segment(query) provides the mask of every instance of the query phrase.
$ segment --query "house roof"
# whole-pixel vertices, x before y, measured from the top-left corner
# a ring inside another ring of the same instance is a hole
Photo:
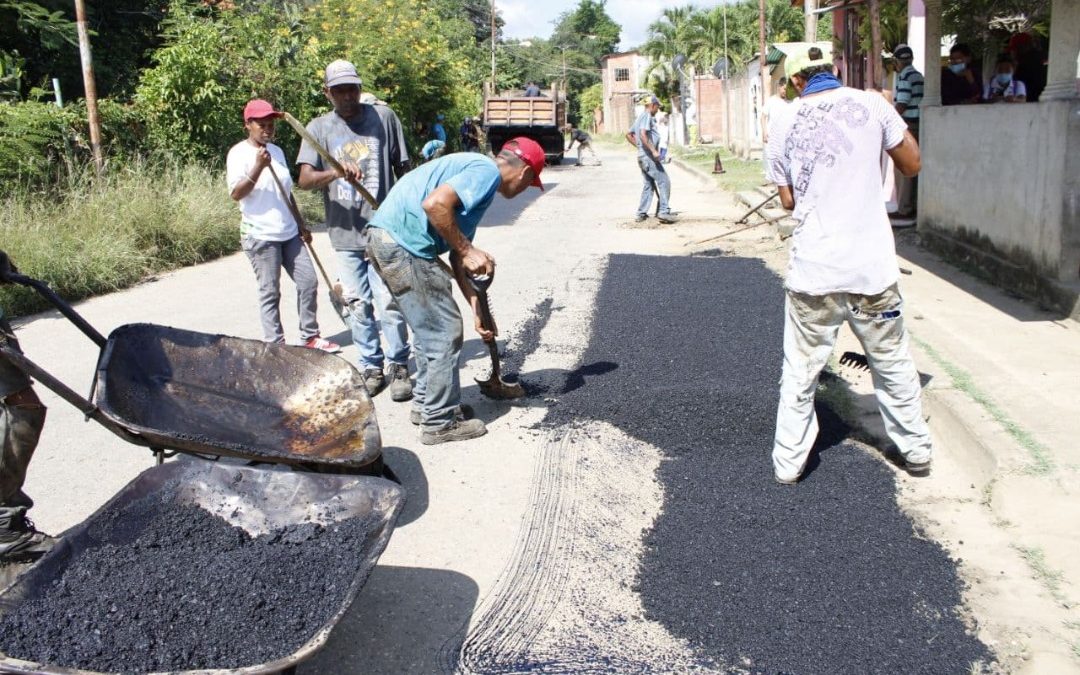
[[[616,53],[606,54],[601,57],[601,64],[610,58],[638,54],[641,52],[636,49],[628,51]]]

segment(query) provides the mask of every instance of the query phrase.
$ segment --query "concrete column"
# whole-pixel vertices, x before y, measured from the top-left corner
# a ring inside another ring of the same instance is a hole
[[[1075,0],[1053,0],[1051,11],[1051,29],[1049,62],[1047,84],[1040,97],[1040,101],[1077,99],[1078,54],[1080,54],[1080,3]]]
[[[942,0],[924,0],[925,11],[924,24],[925,58],[924,83],[924,93],[921,108],[941,106],[941,79],[940,56],[941,32]]]

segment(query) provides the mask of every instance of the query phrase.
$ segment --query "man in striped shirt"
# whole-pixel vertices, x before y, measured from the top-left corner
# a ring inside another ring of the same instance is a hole
[[[906,123],[910,131],[917,141],[919,137],[920,105],[923,96],[924,82],[923,76],[913,65],[913,50],[909,45],[901,44],[894,50],[894,56],[901,69],[897,77],[894,100],[895,108]],[[897,169],[895,173],[897,189],[897,216],[904,218],[914,217],[916,211],[917,177],[906,177]]]

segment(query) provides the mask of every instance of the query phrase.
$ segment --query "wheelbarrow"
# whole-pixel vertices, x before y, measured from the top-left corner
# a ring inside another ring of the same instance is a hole
[[[378,477],[279,470],[184,459],[147,469],[88,519],[64,533],[56,547],[14,581],[0,596],[0,622],[22,606],[48,593],[78,558],[104,546],[123,546],[137,538],[147,525],[146,513],[186,505],[196,506],[255,536],[299,524],[314,522],[327,526],[365,518],[363,536],[357,536],[351,582],[335,589],[322,603],[323,619],[313,619],[310,635],[289,636],[292,646],[260,645],[260,652],[274,655],[263,663],[232,665],[227,669],[153,671],[204,675],[288,673],[324,646],[333,628],[343,618],[385,548],[404,502],[404,490],[394,482]],[[213,639],[211,622],[192,614],[179,624],[159,621],[145,628],[148,644],[167,645],[183,630],[188,643],[202,644]],[[35,655],[16,658],[0,651],[0,672],[69,675],[89,675],[95,671],[77,669],[81,664],[40,663]],[[115,628],[108,620],[98,623],[102,640],[109,640]],[[236,598],[231,589],[218,586],[221,598]],[[127,570],[122,568],[103,572],[122,579]],[[146,664],[161,663],[154,653],[146,653]],[[275,556],[290,556],[290,547],[283,546]],[[274,603],[279,594],[265,594],[265,603]],[[267,565],[283,564],[281,557],[268,559]],[[243,617],[228,617],[241,622]]]
[[[36,290],[101,349],[89,397],[84,398],[24,355],[0,341],[0,353],[25,372],[98,423],[130,443],[151,448],[160,462],[174,452],[304,466],[320,470],[344,470],[377,475],[384,473],[380,434],[372,403],[358,371],[345,360],[319,350],[148,324],[129,324],[118,327],[106,339],[45,283],[5,268],[0,273],[4,279]]]

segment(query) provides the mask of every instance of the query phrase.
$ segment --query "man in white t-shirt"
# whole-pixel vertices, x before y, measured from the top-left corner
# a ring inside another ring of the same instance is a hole
[[[920,168],[919,147],[901,117],[880,93],[844,88],[835,75],[831,60],[815,47],[787,58],[787,73],[800,97],[773,125],[767,159],[768,178],[777,185],[782,203],[799,223],[795,230],[785,285],[787,289],[783,373],[772,457],[776,481],[791,485],[800,479],[819,429],[813,403],[818,378],[832,351],[840,325],[847,322],[864,349],[873,377],[875,392],[888,435],[898,448],[908,473],[920,476],[929,474],[932,448],[928,429],[921,410],[919,377],[909,353],[902,299],[897,286],[899,272],[892,233],[882,196],[880,158],[883,149],[905,175],[916,175]]]
[[[249,136],[231,148],[227,156],[226,175],[231,198],[238,202],[241,214],[241,245],[252,265],[257,279],[262,329],[267,342],[284,343],[285,339],[279,311],[280,293],[280,272],[283,267],[296,285],[300,323],[300,336],[304,346],[336,353],[340,351],[339,345],[320,337],[316,315],[317,277],[304,243],[312,237],[307,230],[301,231],[285,199],[291,193],[292,181],[282,150],[272,143],[275,130],[275,120],[281,116],[267,101],[256,99],[248,102],[244,109],[244,124]]]
[[[769,140],[769,130],[774,120],[778,118],[789,105],[787,97],[787,91],[788,77],[781,77],[777,82],[777,89],[775,93],[766,100],[763,110],[763,142],[767,144]]]

